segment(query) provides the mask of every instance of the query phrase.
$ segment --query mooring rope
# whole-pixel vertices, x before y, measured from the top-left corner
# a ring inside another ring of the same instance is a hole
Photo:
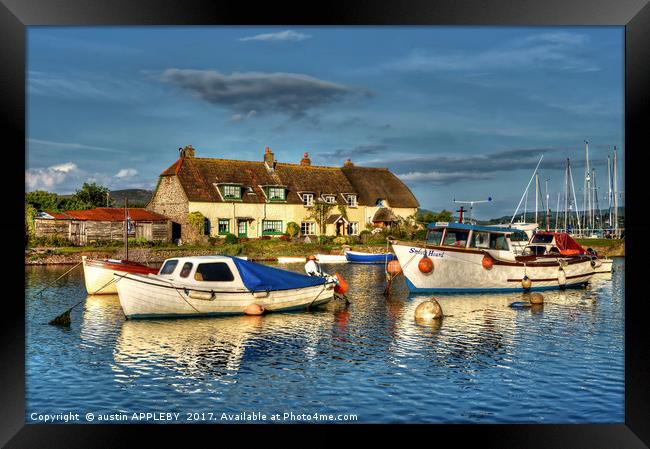
[[[37,295],[41,294],[43,291],[53,286],[53,284],[69,273],[83,263],[83,262],[84,261],[80,262],[70,269],[64,273],[56,279],[50,284],[45,287],[35,294]]]

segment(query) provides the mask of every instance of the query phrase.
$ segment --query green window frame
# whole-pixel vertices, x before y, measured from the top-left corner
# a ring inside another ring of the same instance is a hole
[[[270,201],[286,201],[286,191],[284,187],[268,187],[268,197]]]
[[[223,188],[223,193],[224,199],[241,199],[241,186],[237,185],[224,185]]]
[[[283,234],[282,228],[283,228],[282,224],[282,220],[263,220],[262,225],[262,235],[279,235]]]
[[[229,233],[230,233],[230,219],[221,219],[221,217],[218,221],[218,234],[221,235],[225,235]]]

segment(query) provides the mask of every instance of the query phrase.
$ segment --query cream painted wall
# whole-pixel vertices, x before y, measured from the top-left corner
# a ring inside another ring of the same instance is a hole
[[[237,224],[236,217],[251,217],[255,220],[248,222],[248,237],[255,238],[262,236],[262,220],[282,220],[282,232],[286,231],[286,224],[293,221],[299,225],[304,221],[315,221],[307,218],[310,209],[300,205],[281,203],[268,203],[264,204],[233,202],[221,203],[189,202],[189,212],[199,211],[211,221],[211,236],[218,236],[218,219],[230,219],[230,232],[237,235]],[[364,230],[367,222],[373,217],[378,208],[359,205],[357,208],[347,207],[348,222],[359,222],[359,232]],[[404,218],[415,213],[416,208],[396,208],[392,209],[395,214]],[[334,225],[327,225],[326,235],[335,235],[336,229]],[[337,206],[329,213],[335,215],[340,213]],[[315,226],[316,233],[320,232],[316,224]]]

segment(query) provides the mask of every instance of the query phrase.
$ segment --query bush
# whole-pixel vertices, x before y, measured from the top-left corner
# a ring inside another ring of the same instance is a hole
[[[297,223],[293,222],[288,222],[286,228],[286,235],[292,238],[298,236],[301,230],[300,226]]]
[[[291,241],[291,237],[288,235],[281,235],[279,238],[279,240],[286,241]]]
[[[228,244],[235,244],[239,243],[240,239],[238,237],[231,233],[228,233],[225,238],[225,243]]]
[[[76,246],[66,238],[56,235],[51,235],[49,236],[40,236],[38,237],[34,236],[29,239],[29,246],[33,247],[44,246],[63,247],[72,246]]]
[[[362,231],[361,231],[358,237],[360,242],[364,244],[368,242],[372,236],[372,233],[368,230],[364,230]]]
[[[333,243],[337,245],[340,245],[348,243],[348,241],[346,237],[342,236],[337,236],[339,237],[334,238],[332,242]]]
[[[329,236],[319,236],[318,240],[321,245],[325,244],[330,243],[334,240],[334,238]]]
[[[424,241],[426,238],[427,230],[425,229],[421,229],[417,231],[416,231],[413,236],[413,240],[420,241]]]

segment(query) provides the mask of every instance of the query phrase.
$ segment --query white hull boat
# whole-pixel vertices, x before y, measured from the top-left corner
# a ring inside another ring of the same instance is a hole
[[[140,274],[157,273],[158,269],[152,268],[145,265],[130,261],[113,259],[90,259],[86,256],[82,256],[82,262],[84,274],[84,280],[86,289],[89,295],[102,294],[117,294],[116,284],[114,281],[114,273],[125,274],[129,273]]]
[[[141,318],[247,314],[250,307],[272,312],[303,309],[325,304],[333,299],[336,282],[333,278],[311,277],[226,256],[202,256],[170,259],[164,262],[159,275],[115,274],[120,303],[127,318]]]
[[[512,229],[454,223],[430,225],[426,245],[419,245],[407,242],[394,242],[392,246],[405,276],[408,287],[411,292],[447,292],[451,293],[486,292],[534,291],[586,286],[595,272],[596,258],[586,254],[563,255],[558,253],[539,254],[541,251],[518,256],[513,253],[509,244],[509,239]],[[425,263],[421,263],[423,258],[430,259]]]

